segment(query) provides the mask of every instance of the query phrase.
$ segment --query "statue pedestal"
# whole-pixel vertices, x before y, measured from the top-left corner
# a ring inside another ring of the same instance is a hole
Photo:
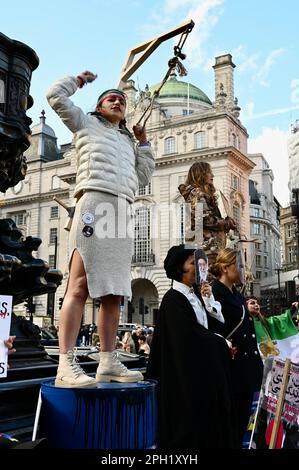
[[[42,403],[40,419],[40,435],[48,439],[50,448],[104,449],[146,449],[155,448],[157,437],[157,408],[155,392],[156,381],[143,381],[136,383],[98,383],[97,388],[65,388],[55,387],[54,381],[42,383],[41,390]]]

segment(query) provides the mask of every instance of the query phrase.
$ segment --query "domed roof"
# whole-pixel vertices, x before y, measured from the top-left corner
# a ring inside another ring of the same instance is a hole
[[[42,134],[40,133],[53,137],[57,138],[56,137],[54,130],[49,126],[45,123],[46,118],[45,117],[45,112],[44,109],[41,113],[40,120],[40,122],[32,127],[31,130],[32,137],[33,135]]]
[[[176,77],[176,73],[173,71],[169,78],[160,91],[158,99],[171,98],[176,98],[187,99],[189,95],[189,99],[200,101],[210,105],[213,105],[208,97],[202,90],[195,86],[189,83],[182,81],[178,81]],[[151,94],[160,87],[160,83],[150,86]]]

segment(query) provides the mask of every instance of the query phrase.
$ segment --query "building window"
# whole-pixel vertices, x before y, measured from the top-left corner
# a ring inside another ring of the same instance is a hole
[[[183,116],[185,116],[193,114],[193,110],[191,110],[183,109],[182,112]]]
[[[206,141],[205,132],[203,131],[198,131],[200,132],[196,132],[194,136],[195,142],[195,149],[200,149],[206,147]]]
[[[261,244],[259,243],[255,243],[255,247],[256,251],[260,251],[261,249]]]
[[[239,190],[240,186],[240,178],[237,176],[232,174],[231,177],[231,187],[236,190]]]
[[[14,213],[8,214],[8,217],[14,220],[14,221],[17,226],[21,226],[26,224],[26,212],[16,212]]]
[[[287,236],[289,238],[293,238],[295,235],[295,224],[289,224],[286,226]]]
[[[232,133],[232,144],[235,148],[239,149],[240,147],[240,141],[238,136],[234,133]]]
[[[264,256],[264,267],[267,268],[268,266],[268,260],[267,256]]]
[[[51,269],[55,268],[55,255],[49,255],[48,263],[50,268],[53,268]]]
[[[253,226],[253,234],[256,235],[260,235],[260,224],[256,223],[254,223]]]
[[[56,175],[55,174],[52,178],[51,187],[51,189],[56,189],[60,188],[60,182],[61,182],[60,178]]]
[[[149,184],[145,186],[139,186],[137,194],[140,195],[150,195],[151,193],[151,182],[149,182]]]
[[[236,136],[233,132],[232,135],[232,142],[233,146],[237,147],[236,146]]]
[[[49,241],[50,244],[55,244],[57,239],[57,228],[50,228]]]
[[[268,252],[268,242],[266,241],[264,241],[264,251],[267,252]]]
[[[51,210],[50,217],[51,219],[56,218],[58,218],[58,206],[53,206],[52,208],[51,206]]]
[[[260,281],[261,277],[261,271],[256,271],[256,277],[255,275],[256,279],[259,279]]]
[[[266,279],[268,276],[268,272],[265,272],[264,275]]]
[[[133,263],[143,263],[149,262],[154,260],[151,253],[150,224],[150,209],[144,207],[136,209],[135,216],[134,251],[133,259]]]
[[[288,263],[293,263],[296,261],[297,255],[296,257],[297,253],[297,247],[291,246],[293,247],[288,247]]]
[[[253,216],[255,217],[259,217],[260,215],[259,209],[257,208],[253,208]]]
[[[165,154],[170,154],[175,153],[175,138],[173,137],[168,137],[170,138],[166,138],[165,141],[164,145],[165,147]]]
[[[256,266],[261,266],[261,256],[260,255],[256,255],[255,259],[256,261]]]

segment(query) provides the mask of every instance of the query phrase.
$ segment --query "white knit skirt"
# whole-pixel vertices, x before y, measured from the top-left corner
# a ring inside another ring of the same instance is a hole
[[[88,291],[91,298],[99,298],[111,294],[131,297],[131,273],[130,269],[134,244],[134,238],[132,205],[125,198],[119,198],[111,194],[97,191],[86,191],[77,203],[70,233],[69,241],[71,257],[76,248],[83,259],[87,280]]]

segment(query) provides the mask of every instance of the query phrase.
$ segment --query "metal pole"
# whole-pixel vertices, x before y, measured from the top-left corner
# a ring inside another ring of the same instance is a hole
[[[51,317],[51,325],[54,325],[55,313],[55,293],[56,292],[52,293],[52,304]],[[58,268],[57,267],[57,254],[58,240],[57,236],[55,236],[54,249],[54,269]],[[50,295],[51,295],[51,294],[47,294]]]
[[[28,299],[29,301],[29,308],[30,320],[33,324],[33,298],[32,296]]]
[[[296,225],[297,245],[297,259],[298,277],[299,275],[299,188],[293,188],[292,191],[293,201],[291,205],[292,213],[292,214],[296,219]]]
[[[54,256],[54,269],[58,268],[57,267],[57,251],[58,239],[56,235],[55,237],[55,241]]]
[[[281,306],[281,300],[280,285],[280,271],[283,269],[279,268],[276,268],[275,271],[277,271],[278,279],[278,297],[279,309]]]

